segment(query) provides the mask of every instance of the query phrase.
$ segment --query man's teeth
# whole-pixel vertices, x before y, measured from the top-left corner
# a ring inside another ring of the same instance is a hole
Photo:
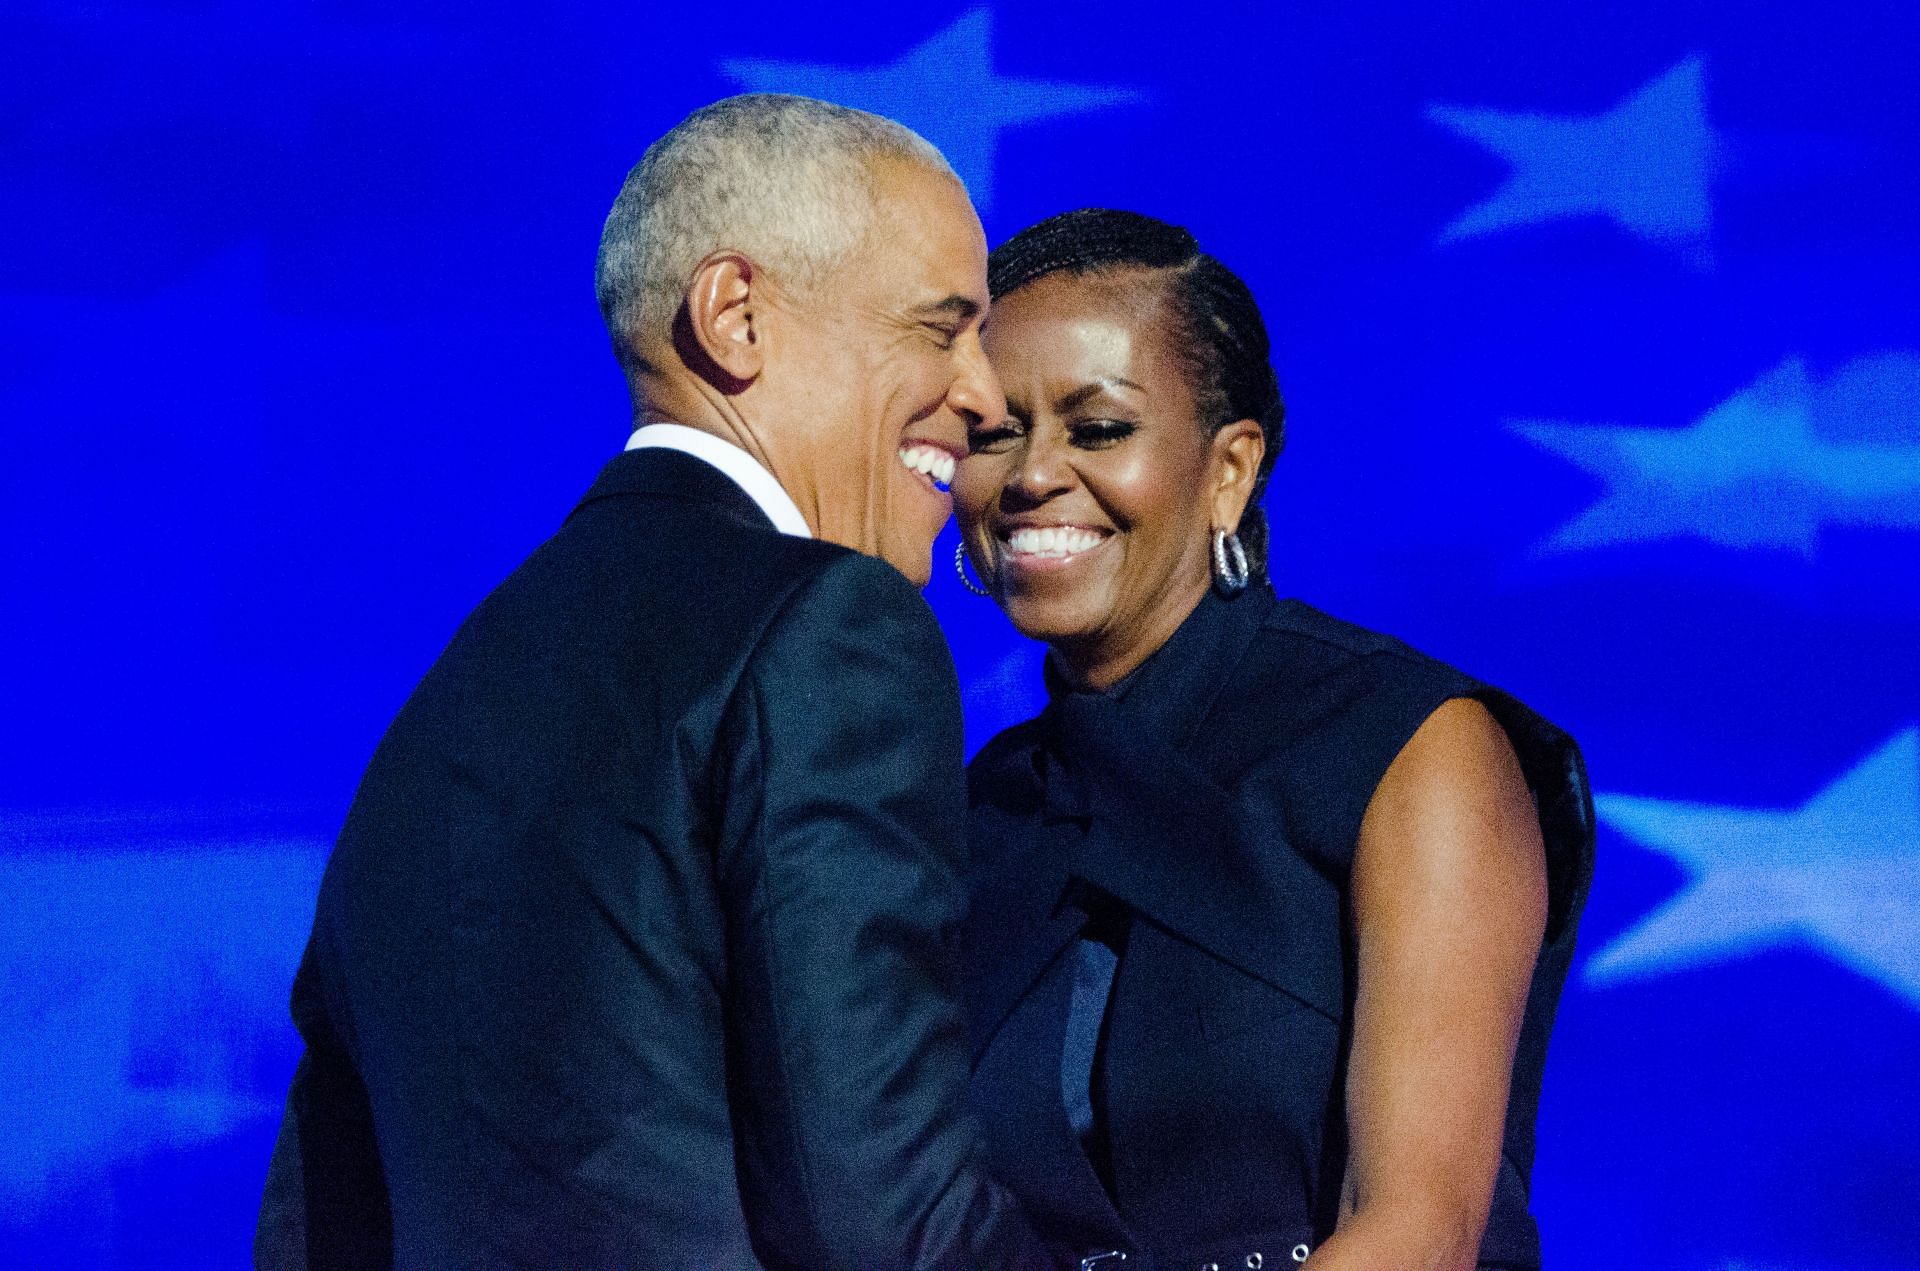
[[[1090,550],[1101,542],[1104,536],[1098,533],[1076,527],[1023,528],[1014,530],[1007,541],[1012,554],[1041,557],[1064,557]]]
[[[938,447],[921,445],[900,448],[899,458],[905,467],[926,477],[940,490],[944,492],[950,487],[956,471],[956,461],[952,455]]]

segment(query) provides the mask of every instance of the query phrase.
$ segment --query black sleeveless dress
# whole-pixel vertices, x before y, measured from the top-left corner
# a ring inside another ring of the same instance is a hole
[[[1026,1205],[1044,1235],[1088,1251],[1125,1250],[1133,1268],[1280,1268],[1302,1260],[1333,1231],[1345,1166],[1345,1066],[1355,981],[1349,876],[1360,820],[1384,772],[1417,728],[1445,700],[1469,696],[1484,703],[1510,735],[1539,810],[1549,861],[1549,920],[1519,1039],[1494,1202],[1480,1257],[1487,1267],[1538,1268],[1541,1249],[1527,1202],[1534,1126],[1549,1034],[1592,870],[1593,816],[1580,754],[1572,739],[1517,701],[1407,647],[1255,586],[1230,601],[1209,593],[1168,643],[1116,692],[1083,695],[1050,681],[1048,709],[990,741],[969,767],[975,899],[965,933],[975,1065],[973,1096],[992,1166]]]

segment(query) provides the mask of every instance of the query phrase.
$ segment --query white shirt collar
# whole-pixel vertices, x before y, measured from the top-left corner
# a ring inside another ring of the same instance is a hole
[[[775,477],[744,449],[713,434],[675,423],[652,423],[634,430],[623,449],[630,451],[649,448],[672,449],[709,463],[739,486],[782,534],[810,539],[814,535],[796,503]]]

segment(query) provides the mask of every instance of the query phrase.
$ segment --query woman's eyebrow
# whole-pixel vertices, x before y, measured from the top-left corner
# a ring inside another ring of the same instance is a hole
[[[1086,384],[1065,394],[1056,401],[1055,408],[1060,412],[1072,411],[1098,395],[1116,388],[1125,388],[1144,393],[1144,388],[1131,380],[1118,376],[1109,376]]]

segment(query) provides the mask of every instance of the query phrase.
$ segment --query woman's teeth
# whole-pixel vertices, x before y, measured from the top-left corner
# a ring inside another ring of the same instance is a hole
[[[1007,539],[1009,551],[1014,555],[1038,557],[1064,557],[1079,554],[1099,545],[1105,536],[1096,532],[1076,527],[1016,528]]]
[[[952,455],[938,447],[925,445],[913,445],[900,447],[899,456],[904,466],[928,479],[938,491],[947,492],[955,475],[956,461]]]

